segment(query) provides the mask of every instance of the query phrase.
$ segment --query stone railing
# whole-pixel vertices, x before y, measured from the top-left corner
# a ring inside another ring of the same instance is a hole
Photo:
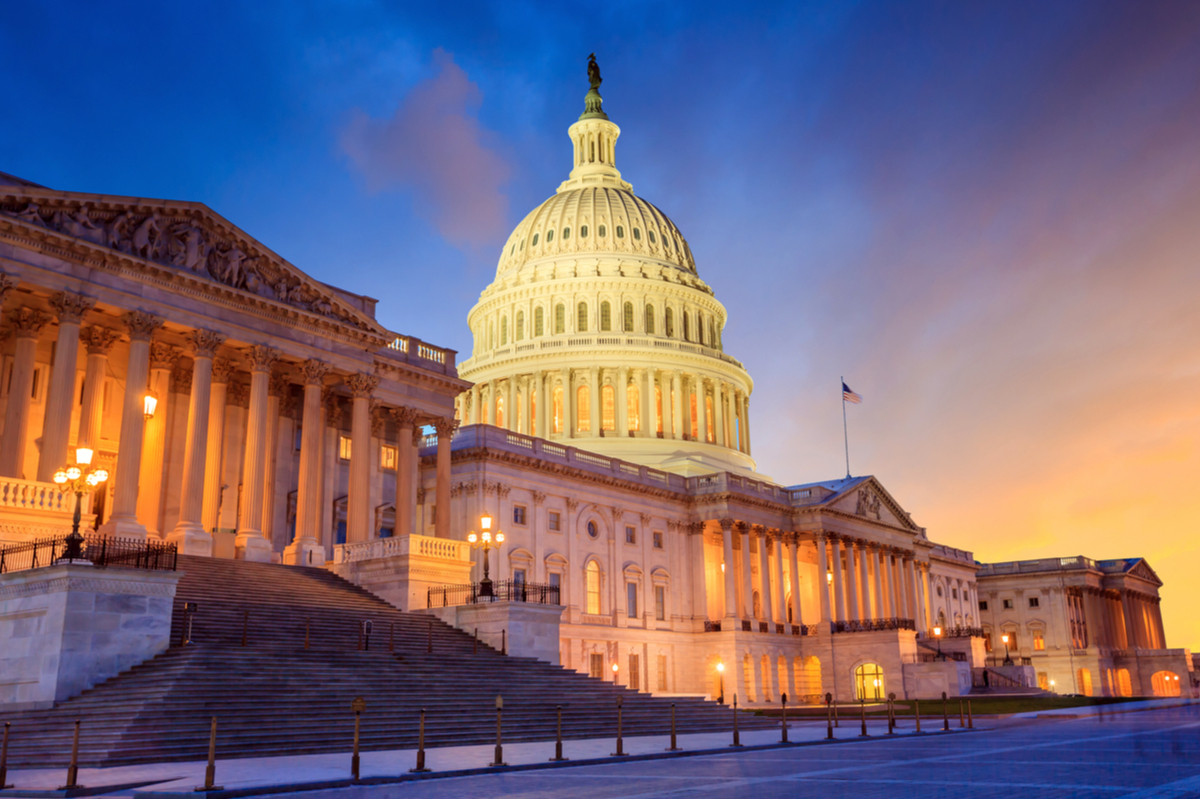
[[[524,352],[531,349],[560,351],[564,349],[593,349],[597,347],[620,346],[627,348],[644,348],[658,350],[669,350],[706,356],[744,369],[743,363],[722,351],[697,344],[667,338],[622,335],[618,333],[599,336],[562,334],[555,336],[538,337],[537,342],[523,343],[514,348],[511,344],[473,355],[466,363],[473,367],[504,359],[517,351]]]
[[[834,633],[862,632],[896,630],[916,630],[915,621],[908,618],[878,618],[872,619],[836,621],[832,623]]]
[[[1091,559],[1080,556],[1071,557],[1049,558],[1019,561],[990,563],[982,565],[977,573],[977,577],[1023,573],[1030,573],[1065,570],[1098,570],[1098,565]]]
[[[61,491],[59,485],[4,477],[0,481],[0,508],[17,508],[27,510],[73,513],[74,508],[74,497],[69,493]]]
[[[394,339],[382,350],[385,355],[448,374],[457,375],[455,367],[456,351],[451,349],[438,347],[424,342],[414,337],[396,334]]]
[[[343,564],[382,558],[408,555],[464,561],[469,560],[469,544],[464,541],[438,538],[412,534],[355,543],[341,544],[334,547],[333,560],[335,564]]]

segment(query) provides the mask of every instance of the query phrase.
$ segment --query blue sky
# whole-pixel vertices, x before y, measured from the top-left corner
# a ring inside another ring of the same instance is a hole
[[[761,471],[786,484],[836,477],[844,472],[838,376],[866,397],[850,414],[852,471],[877,474],[933,536],[990,560],[1082,553],[1097,558],[1145,555],[1163,578],[1168,642],[1200,646],[1189,582],[1200,564],[1195,532],[1200,515],[1200,164],[1200,4],[1188,2],[806,3],[698,4],[263,2],[251,3],[10,3],[0,21],[0,169],[60,189],[202,201],[320,280],[380,298],[379,318],[393,329],[468,353],[467,311],[490,279],[507,232],[565,178],[571,158],[566,129],[582,109],[586,55],[595,50],[603,70],[605,108],[623,130],[617,164],[638,193],[669,213],[690,241],[701,274],[730,312],[724,342],[756,378],[751,430]]]

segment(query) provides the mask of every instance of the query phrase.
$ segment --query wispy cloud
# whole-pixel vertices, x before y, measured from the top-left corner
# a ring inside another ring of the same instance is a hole
[[[399,188],[413,191],[416,210],[435,225],[441,235],[455,245],[475,248],[492,247],[507,234],[507,198],[502,189],[512,170],[493,145],[494,134],[482,128],[477,117],[482,98],[479,88],[447,52],[437,48],[432,56],[438,73],[415,87],[388,118],[375,118],[357,109],[341,133],[340,145],[373,193]]]

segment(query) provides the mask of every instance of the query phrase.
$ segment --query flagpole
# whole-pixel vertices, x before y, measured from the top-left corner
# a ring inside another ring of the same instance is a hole
[[[849,479],[851,477],[849,464],[848,447],[848,434],[846,408],[846,402],[844,386],[845,386],[844,376],[842,376],[840,390],[842,397],[844,433],[846,468],[846,478]]]

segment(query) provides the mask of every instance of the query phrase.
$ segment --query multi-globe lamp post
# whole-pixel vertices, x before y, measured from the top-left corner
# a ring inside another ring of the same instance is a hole
[[[78,447],[75,452],[75,462],[58,470],[53,477],[53,481],[68,492],[74,492],[76,497],[72,532],[65,539],[66,548],[62,557],[68,560],[78,560],[83,558],[82,545],[84,540],[79,531],[80,526],[83,493],[91,491],[108,479],[108,472],[101,468],[93,468],[91,464],[94,454],[92,448]]]
[[[494,597],[493,585],[489,575],[489,552],[492,547],[497,547],[504,542],[505,537],[502,531],[492,532],[493,517],[485,512],[480,518],[480,534],[473,531],[468,532],[467,540],[473,548],[477,547],[483,549],[483,577],[480,583],[479,596],[484,597]]]
[[[1013,662],[1010,655],[1009,647],[1010,635],[1007,633],[1003,633],[1001,637],[1005,647],[1005,653],[1004,666],[1012,666]]]
[[[943,628],[936,624],[933,628],[933,635],[937,642],[938,648],[937,653],[937,657],[940,662],[945,660],[941,647],[941,642],[943,634]]]

